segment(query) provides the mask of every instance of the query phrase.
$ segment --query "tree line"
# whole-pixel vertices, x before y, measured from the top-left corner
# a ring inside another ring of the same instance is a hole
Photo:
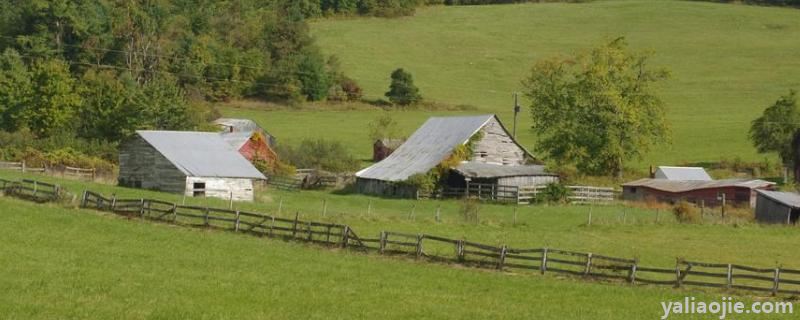
[[[73,141],[63,147],[72,147],[91,156],[106,157],[105,153],[81,147],[92,144],[80,140],[115,144],[138,129],[203,130],[211,119],[218,116],[208,102],[250,97],[285,103],[330,99],[349,100],[360,98],[360,86],[340,72],[337,58],[323,55],[309,34],[302,0],[241,0],[233,1],[187,0],[158,1],[64,0],[1,0],[0,5],[0,130],[7,132],[27,132],[39,139],[59,139]],[[3,149],[1,157],[14,158],[24,151]]]

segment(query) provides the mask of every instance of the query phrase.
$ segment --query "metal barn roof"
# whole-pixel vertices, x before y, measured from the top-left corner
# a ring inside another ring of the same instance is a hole
[[[659,166],[655,174],[655,179],[680,180],[707,181],[713,180],[703,167],[685,167],[663,166]]]
[[[216,120],[215,119],[214,123],[221,126],[232,128],[234,132],[251,132],[259,130],[263,130],[257,123],[252,120],[248,119],[224,118],[220,118]]]
[[[676,193],[685,192],[703,189],[707,189],[731,187],[741,187],[753,189],[768,187],[774,185],[775,183],[767,181],[755,179],[732,179],[705,181],[697,180],[687,180],[677,181],[673,180],[645,178],[623,184],[623,187],[645,187],[668,192]]]
[[[770,191],[764,190],[757,190],[758,193],[772,200],[793,208],[800,208],[800,194],[789,192]]]
[[[431,117],[398,148],[390,156],[375,164],[356,173],[356,177],[388,181],[403,181],[412,175],[427,172],[448,157],[454,148],[465,143],[488,122],[496,116],[492,115],[480,115],[478,116],[437,117]]]
[[[545,166],[539,165],[503,165],[474,162],[464,162],[454,169],[465,177],[476,178],[496,178],[503,177],[526,176],[557,176],[554,174],[545,171]]]
[[[242,148],[250,139],[254,133],[252,132],[222,132],[221,136],[230,146],[234,148],[234,150],[238,150]]]
[[[135,131],[138,135],[151,145],[187,176],[204,177],[237,178],[266,179],[264,175],[255,168],[251,163],[228,144],[219,133],[172,131]]]

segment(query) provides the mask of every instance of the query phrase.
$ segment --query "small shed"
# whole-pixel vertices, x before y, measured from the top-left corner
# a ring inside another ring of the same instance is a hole
[[[653,200],[663,202],[674,203],[685,201],[698,204],[702,203],[707,206],[716,206],[721,205],[722,194],[725,195],[726,204],[755,206],[756,190],[771,190],[776,183],[755,179],[731,179],[704,181],[700,180],[675,180],[646,178],[623,184],[623,199],[633,201],[640,201]]]
[[[664,166],[659,166],[655,172],[653,178],[680,181],[709,181],[713,180],[703,167],[686,167]]]
[[[377,162],[382,160],[389,156],[393,152],[402,145],[405,140],[401,139],[396,139],[384,138],[376,141],[373,145],[373,161]]]
[[[188,196],[206,196],[243,201],[252,201],[254,197],[253,181],[267,179],[250,162],[228,144],[219,133],[171,131],[137,131],[135,135],[120,145],[119,156],[120,169],[118,181],[121,186],[158,190],[168,192],[182,193]]]
[[[783,192],[762,190],[758,190],[755,213],[756,221],[763,223],[786,224],[796,224],[800,215],[800,194],[787,192]]]

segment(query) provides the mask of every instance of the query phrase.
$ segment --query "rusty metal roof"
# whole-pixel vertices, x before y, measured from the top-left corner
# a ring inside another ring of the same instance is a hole
[[[740,187],[752,189],[765,188],[775,185],[775,183],[757,179],[731,179],[704,181],[700,180],[683,180],[679,181],[673,180],[645,178],[623,184],[622,187],[645,187],[663,191],[677,193],[705,189],[732,187]]]

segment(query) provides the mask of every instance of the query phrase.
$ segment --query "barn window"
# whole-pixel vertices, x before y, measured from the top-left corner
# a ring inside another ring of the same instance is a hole
[[[205,190],[206,186],[204,182],[197,182],[193,183],[193,196],[204,196],[205,194]]]
[[[635,193],[637,192],[637,188],[635,187],[631,187],[630,189],[630,193]]]

